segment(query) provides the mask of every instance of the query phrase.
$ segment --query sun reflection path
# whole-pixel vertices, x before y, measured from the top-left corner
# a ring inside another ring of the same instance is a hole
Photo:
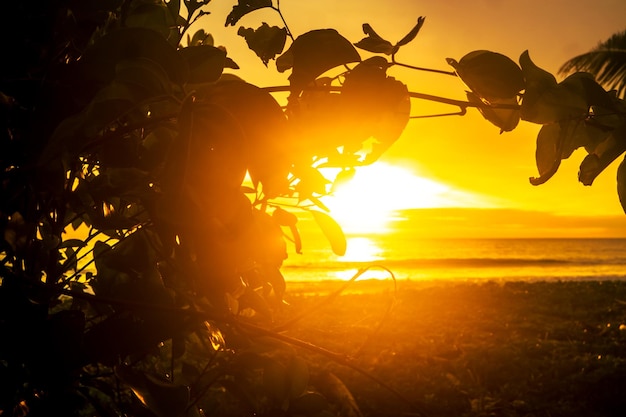
[[[347,237],[347,250],[345,255],[340,258],[341,262],[349,264],[354,263],[371,263],[380,261],[384,261],[383,251],[373,239],[361,236]],[[358,272],[357,268],[337,270],[333,274],[334,278],[341,280],[349,280]],[[366,272],[364,276],[365,279],[387,279],[389,275],[379,270],[373,269]]]
[[[371,238],[358,236],[360,237],[347,237],[347,247],[346,254],[339,259],[345,262],[372,262],[384,259],[382,256],[383,251]]]

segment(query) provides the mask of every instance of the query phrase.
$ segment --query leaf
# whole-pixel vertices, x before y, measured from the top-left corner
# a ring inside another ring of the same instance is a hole
[[[606,139],[597,146],[593,153],[589,154],[583,161],[580,166],[579,175],[579,181],[585,185],[591,185],[597,176],[609,165],[626,150],[626,121],[610,133]]]
[[[57,137],[57,132],[54,133],[53,141],[62,140],[70,140],[64,144],[67,148],[65,151],[74,153],[80,150],[91,140],[110,124],[125,114],[134,107],[136,102],[143,96],[144,91],[137,95],[138,90],[131,88],[134,86],[114,81],[99,91],[88,106],[78,115],[76,120],[79,124],[73,132],[65,138],[61,136]],[[60,135],[66,132],[59,131]]]
[[[277,207],[272,214],[272,217],[276,220],[279,225],[284,226],[290,227],[291,226],[295,226],[298,220],[296,215],[281,208]]]
[[[272,214],[272,218],[281,226],[287,227],[290,229],[295,247],[296,253],[300,254],[302,247],[301,239],[297,225],[298,219],[296,215],[281,208],[277,207]]]
[[[296,184],[295,188],[299,195],[299,200],[302,201],[314,195],[314,194],[321,195],[326,194],[326,186],[329,182],[320,171],[313,167],[307,166],[296,169],[295,175],[301,180]]]
[[[188,47],[206,45],[210,46],[214,46],[214,39],[212,35],[207,33],[202,29],[197,30],[192,37],[188,37]]]
[[[407,86],[401,82],[385,75],[389,64],[385,58],[379,56],[368,59],[362,62],[346,75],[341,95],[342,103],[346,120],[346,132],[344,142],[344,151],[355,153],[361,150],[367,155],[363,163],[368,164],[373,162],[397,140],[409,121],[410,113],[410,98]],[[375,138],[370,149],[366,148],[363,143],[371,137]]]
[[[284,365],[277,361],[267,357],[263,369],[263,385],[270,398],[280,403],[286,399],[288,393],[287,390],[288,386],[287,371]]]
[[[208,83],[217,81],[221,75],[225,66],[226,58],[226,52],[222,49],[207,45],[198,45],[180,49],[178,52],[185,61],[189,69],[189,73],[187,81],[190,83]]]
[[[299,397],[304,394],[308,386],[310,377],[308,364],[307,361],[300,357],[294,356],[289,363],[287,368],[289,383],[289,398],[293,399]]]
[[[389,41],[384,39],[377,34],[369,24],[365,23],[363,26],[363,32],[368,36],[365,38],[354,44],[356,46],[367,51],[377,53],[383,53],[387,55],[393,55],[397,50]]]
[[[76,271],[78,266],[77,263],[76,251],[71,247],[67,247],[65,251],[65,257],[66,261],[65,266],[65,270],[70,271]]]
[[[119,28],[99,39],[89,48],[85,52],[80,62],[82,69],[87,79],[105,84],[113,80],[117,63],[123,60],[139,58],[145,58],[153,61],[164,69],[172,83],[183,84],[187,77],[188,69],[186,63],[177,52],[175,47],[171,45],[160,35],[149,29],[135,27],[137,28]]]
[[[319,380],[317,383],[322,394],[332,403],[336,403],[342,411],[342,415],[349,417],[363,417],[363,416],[353,395],[343,382],[333,373],[329,371],[325,371],[319,376]]]
[[[173,17],[170,9],[162,2],[152,3],[154,2],[144,2],[136,1],[131,3],[124,22],[125,27],[133,28],[144,28],[153,30],[161,35],[166,39],[170,36],[177,20],[177,16]]]
[[[541,124],[553,123],[574,117],[583,117],[587,114],[589,106],[585,97],[586,93],[583,88],[575,89],[573,81],[557,83],[553,75],[535,65],[526,51],[520,56],[520,62],[526,82],[526,88],[521,107],[521,116],[523,120]]]
[[[333,251],[337,256],[344,256],[347,248],[347,243],[345,235],[340,225],[331,217],[327,214],[316,210],[309,210],[312,214],[314,219],[330,243]]]
[[[267,23],[263,22],[261,26],[256,29],[240,27],[238,31],[238,35],[244,37],[250,49],[253,50],[267,67],[269,60],[274,59],[276,55],[282,53],[285,45],[287,34],[287,29],[274,26],[270,27]]]
[[[271,285],[278,300],[282,301],[286,289],[286,285],[284,277],[281,272],[279,267],[269,266],[264,268],[264,272],[266,281]]]
[[[606,138],[607,133],[603,131],[578,120],[569,120],[559,123],[549,124],[542,127],[537,137],[536,158],[536,163],[540,176],[537,178],[530,178],[531,184],[536,185],[544,183],[556,173],[559,167],[561,160],[567,158],[577,149],[584,146],[589,147],[596,148],[596,143]],[[590,169],[591,165],[595,159],[592,157],[586,161],[586,169]]]
[[[458,62],[452,58],[447,58],[447,62],[456,70],[457,74],[466,85],[477,95],[482,99],[489,101],[495,99],[505,99],[515,97],[519,92],[525,88],[524,77],[521,70],[516,63],[509,58],[501,54],[485,50],[477,50],[467,54]]]
[[[416,24],[410,32],[398,42],[397,41],[396,47],[398,48],[409,43],[410,42],[416,37],[424,23],[426,17],[420,16],[418,19]]]
[[[289,403],[289,407],[288,412],[293,415],[318,415],[322,415],[321,412],[328,408],[328,402],[324,396],[314,392],[308,392],[299,397],[292,399]]]
[[[180,15],[180,0],[169,0],[166,4],[172,18],[172,19],[176,21],[179,17]]]
[[[558,169],[561,159],[561,147],[560,143],[564,134],[559,124],[550,124],[542,127],[537,137],[536,153],[535,154],[537,168],[539,173],[539,177],[547,181]]]
[[[287,188],[286,181],[291,163],[287,138],[287,122],[284,112],[274,98],[267,92],[253,85],[240,81],[220,81],[207,91],[207,100],[229,112],[238,123],[237,131],[243,133],[243,143],[248,164],[247,168],[254,184],[262,183],[264,195],[271,198],[280,194]],[[241,154],[242,147],[234,149]]]
[[[345,184],[349,183],[354,177],[356,173],[356,169],[349,167],[351,168],[342,169],[336,176],[332,184],[331,191],[336,191],[340,187]]]
[[[79,239],[67,239],[62,242],[59,246],[60,250],[62,248],[84,247],[87,245],[86,244],[83,240]]]
[[[296,38],[289,49],[276,59],[277,71],[283,72],[292,67],[292,73],[289,78],[293,91],[298,93],[307,85],[323,73],[335,67],[353,62],[359,62],[361,58],[352,44],[334,29],[321,29],[308,32]]]
[[[194,13],[203,6],[209,3],[212,0],[184,0],[184,3],[187,9],[189,18],[191,18]]]
[[[233,6],[232,10],[229,14],[226,19],[225,26],[234,26],[242,17],[251,12],[259,9],[268,7],[272,7],[272,0],[238,0],[238,5]]]
[[[272,312],[270,306],[265,298],[261,296],[261,294],[249,286],[246,286],[244,293],[237,299],[240,305],[240,309],[250,308],[259,314],[270,320],[271,320],[272,316]]]
[[[531,59],[528,51],[524,51],[520,56],[519,60],[526,83],[526,88],[532,90],[539,92],[549,89],[557,85],[556,79],[552,74],[536,65]]]
[[[583,72],[577,72],[564,79],[559,85],[564,87],[582,97],[584,97],[587,106],[599,106],[607,108],[613,108],[615,103],[613,94],[604,90],[595,80],[591,74]]]
[[[624,212],[626,213],[626,157],[620,164],[617,171],[617,190],[620,203]]]
[[[134,369],[127,365],[122,364],[114,367],[115,375],[123,382],[129,386],[140,401],[151,411],[158,417],[170,417],[183,415],[189,403],[190,397],[190,391],[188,387],[180,385],[175,385],[168,381],[147,373]]]
[[[171,82],[166,71],[158,64],[152,60],[147,58],[140,57],[134,59],[120,60],[115,67],[115,79],[117,82],[132,86],[139,88],[146,97],[151,97],[170,94],[172,90]]]
[[[511,131],[517,126],[520,120],[521,114],[520,110],[518,109],[497,108],[496,105],[513,105],[517,106],[518,103],[517,98],[513,97],[506,99],[493,99],[487,104],[474,93],[470,91],[466,93],[469,102],[477,104],[478,109],[485,119],[500,128],[500,133]]]

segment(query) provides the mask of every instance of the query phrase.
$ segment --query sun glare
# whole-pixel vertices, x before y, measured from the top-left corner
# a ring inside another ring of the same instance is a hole
[[[469,195],[438,182],[418,176],[411,169],[400,166],[396,166],[381,162],[371,165],[357,168],[355,176],[348,182],[339,186],[332,194],[324,199],[325,204],[329,207],[332,217],[339,222],[346,233],[385,233],[395,212],[404,209],[466,206],[471,204]]]

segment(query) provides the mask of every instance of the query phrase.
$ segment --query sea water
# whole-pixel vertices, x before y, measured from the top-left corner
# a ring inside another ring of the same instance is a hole
[[[392,235],[349,236],[346,256],[338,256],[332,253],[330,246],[317,244],[309,248],[305,247],[302,255],[290,253],[282,268],[286,281],[348,280],[361,268],[369,268],[362,278],[385,279],[393,275],[396,279],[423,280],[514,280],[537,281],[578,280],[626,280],[626,239],[578,239],[560,238],[538,239],[415,239],[408,235]]]

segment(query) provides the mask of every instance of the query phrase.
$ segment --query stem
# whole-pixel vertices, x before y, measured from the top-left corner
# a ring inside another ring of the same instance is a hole
[[[304,318],[310,315],[331,302],[362,275],[369,270],[373,268],[378,267],[389,273],[394,283],[394,291],[397,291],[397,284],[395,276],[391,270],[381,265],[373,264],[359,269],[354,275],[339,288],[328,295],[317,304],[306,311],[279,326],[275,326],[271,331],[281,332],[286,330]]]
[[[395,65],[402,67],[421,71],[430,72],[447,75],[453,76],[457,76],[456,72],[452,71],[448,71],[429,68],[413,66],[413,65],[406,64],[395,61],[395,55],[392,55],[392,64]]]
[[[270,337],[284,342],[294,346],[299,347],[326,357],[339,364],[350,368],[371,380],[394,395],[415,410],[419,411],[419,414],[424,415],[424,413],[419,406],[392,387],[384,381],[376,376],[358,366],[354,362],[349,356],[335,352],[299,339],[288,336],[244,322],[237,321],[233,323],[243,329],[253,332],[260,336]]]
[[[272,6],[271,8],[276,11],[279,15],[284,25],[288,35],[293,42],[295,40],[289,27],[280,9],[280,0],[277,0],[277,5],[276,7]]]
[[[230,324],[243,330],[256,335],[269,337],[326,357],[341,365],[348,367],[368,378],[393,394],[399,399],[410,406],[421,414],[425,414],[418,405],[404,396],[384,381],[355,364],[349,356],[332,351],[305,341],[282,334],[275,331],[242,321],[232,316],[217,314],[210,314],[204,311],[196,310],[186,310],[175,307],[108,298],[70,290],[60,289],[62,294],[92,302],[109,304],[129,308],[133,310],[143,310],[165,312],[172,314],[205,320],[220,320],[226,324]],[[356,274],[353,280],[369,268],[365,268],[362,272]]]
[[[471,107],[476,108],[508,109],[514,109],[512,110],[520,109],[520,106],[516,104],[499,104],[489,105],[482,103],[472,102],[460,100],[452,99],[444,97],[415,92],[409,92],[409,96],[413,98],[446,104],[458,107],[462,109]],[[313,86],[305,88],[308,90],[316,90],[334,92],[341,92],[343,87],[337,86]],[[291,86],[269,86],[261,89],[269,93],[283,92],[287,92],[291,91]]]

